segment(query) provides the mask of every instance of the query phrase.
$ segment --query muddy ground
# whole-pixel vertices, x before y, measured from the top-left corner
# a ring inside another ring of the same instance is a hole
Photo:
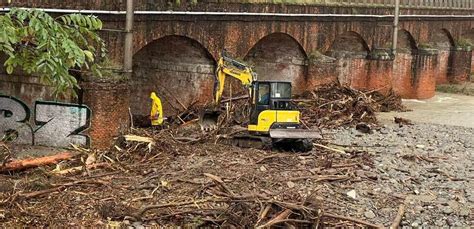
[[[153,138],[156,143],[150,146],[146,143],[119,143],[109,151],[75,150],[79,155],[74,159],[54,165],[7,173],[0,176],[0,221],[4,227],[17,226],[130,226],[134,227],[184,225],[238,228],[271,225],[281,227],[390,227],[403,205],[404,210],[400,225],[413,227],[422,226],[451,226],[468,228],[472,227],[474,199],[473,178],[474,128],[427,123],[432,119],[412,120],[415,125],[400,125],[392,122],[392,117],[409,113],[391,113],[384,116],[379,124],[370,124],[372,133],[362,133],[352,126],[323,128],[324,139],[316,141],[314,150],[305,153],[285,152],[241,148],[215,143],[212,138],[203,138],[197,141],[192,138],[182,138],[184,130],[133,130],[133,134]],[[372,110],[358,109],[359,118]],[[334,101],[348,101],[345,97]],[[343,123],[350,123],[344,115]]]

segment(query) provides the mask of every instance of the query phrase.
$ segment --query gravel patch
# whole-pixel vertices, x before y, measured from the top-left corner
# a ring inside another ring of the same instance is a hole
[[[472,227],[472,217],[474,210],[474,165],[474,129],[461,127],[427,124],[418,124],[410,126],[400,126],[391,124],[375,128],[373,134],[365,134],[358,131],[354,128],[344,128],[323,131],[326,135],[332,138],[331,143],[347,150],[362,150],[374,155],[375,171],[377,180],[370,185],[366,182],[356,183],[352,187],[358,193],[358,200],[357,204],[360,208],[361,217],[389,226],[395,216],[397,205],[403,203],[407,206],[401,226],[417,227],[422,226],[437,226]]]

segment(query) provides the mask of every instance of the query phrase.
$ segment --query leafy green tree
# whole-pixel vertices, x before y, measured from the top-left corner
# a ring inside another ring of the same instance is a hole
[[[102,22],[96,16],[90,15],[72,14],[62,15],[55,18],[43,11],[35,9],[26,9],[14,8],[9,12],[0,16],[0,52],[6,53],[7,59],[4,64],[8,74],[10,74],[17,68],[22,70],[29,74],[38,75],[41,79],[41,81],[54,87],[57,94],[64,93],[69,89],[79,87],[76,79],[71,73],[71,71],[93,71],[95,75],[100,75],[100,68],[98,64],[99,60],[105,57],[106,51],[104,42],[96,32],[102,28]]]

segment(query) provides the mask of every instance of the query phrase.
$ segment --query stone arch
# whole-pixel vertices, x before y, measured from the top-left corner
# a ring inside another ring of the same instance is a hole
[[[215,60],[206,48],[197,41],[186,36],[171,35],[160,38],[149,43],[134,54],[133,75],[131,82],[131,91],[130,96],[132,111],[135,115],[149,115],[151,101],[149,98],[151,92],[156,92],[163,102],[164,116],[176,114],[188,107],[198,104],[204,104],[212,100],[212,96],[214,80]]]
[[[359,33],[352,31],[348,31],[337,36],[331,46],[327,52],[328,55],[337,58],[341,58],[350,56],[354,58],[366,58],[370,51],[370,49],[367,43]]]
[[[211,57],[215,60],[219,59],[220,50],[214,50],[215,48],[209,44],[205,37],[196,36],[186,31],[158,31],[154,32],[152,31],[148,32],[144,34],[141,33],[134,34],[134,42],[133,47],[134,55],[136,54],[150,44],[156,42],[156,41],[166,37],[182,37],[187,38],[194,41],[207,50]]]
[[[398,53],[411,53],[415,50],[417,50],[417,44],[415,40],[409,31],[405,30],[406,29],[401,29],[398,34],[399,34],[397,45],[397,49]]]
[[[298,94],[305,90],[306,82],[306,74],[307,70],[306,65],[308,57],[301,44],[291,36],[285,33],[278,33],[280,32],[270,34],[262,38],[249,50],[244,59],[247,62],[254,66],[254,70],[257,72],[259,80],[282,80],[291,81],[293,85],[293,93]]]

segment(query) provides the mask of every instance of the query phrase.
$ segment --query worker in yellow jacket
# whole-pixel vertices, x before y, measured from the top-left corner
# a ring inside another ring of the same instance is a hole
[[[151,114],[150,112],[151,125],[154,126],[162,125],[163,123],[163,110],[161,100],[156,94],[155,92],[152,92],[150,96],[151,100],[152,98]]]

